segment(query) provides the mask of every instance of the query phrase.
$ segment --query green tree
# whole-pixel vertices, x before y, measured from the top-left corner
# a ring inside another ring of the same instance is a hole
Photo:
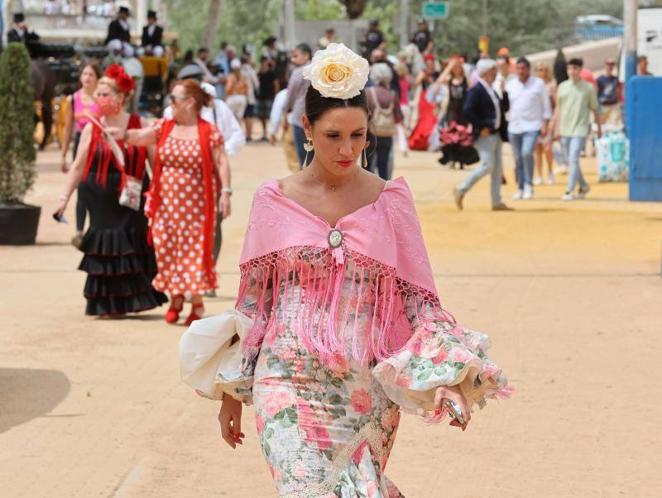
[[[482,33],[483,17],[483,0],[448,0],[450,11],[448,19],[435,22],[433,34],[436,46],[446,54],[457,53],[476,54],[479,35],[489,35],[492,56],[500,46],[508,46],[513,54],[531,53],[569,44],[574,41],[575,16],[590,14],[604,14],[622,17],[622,0],[487,0],[486,19],[487,33]],[[215,36],[214,45],[223,39],[237,46],[247,43],[259,46],[264,38],[277,32],[282,16],[283,0],[225,0],[222,5],[219,27]],[[399,15],[400,2],[396,0],[295,0],[296,18],[306,20],[351,18],[360,13],[360,18],[379,20],[390,51],[395,53],[399,48],[399,35],[395,21]],[[209,0],[195,0],[196,8],[192,9],[190,0],[168,0],[170,21],[180,36],[180,46],[184,48],[196,48],[201,44],[202,36],[208,20]],[[410,0],[409,20],[421,16],[423,0]]]
[[[0,203],[15,203],[22,202],[23,198],[33,185],[35,178],[34,162],[36,158],[33,135],[34,127],[34,94],[31,82],[31,61],[27,50],[23,43],[9,43],[0,57],[0,158]]]
[[[310,0],[302,2],[295,2],[295,14],[297,19],[308,20],[316,20],[341,19],[345,18],[345,9],[338,0]]]
[[[255,0],[229,1],[225,0],[222,5],[219,26],[209,47],[213,58],[218,44],[222,40],[227,41],[238,48],[243,44],[249,44],[259,47],[264,39],[277,31],[282,9],[282,0]],[[196,9],[192,9],[190,0],[168,0],[169,18],[174,30],[178,33],[178,44],[184,49],[196,49],[201,46],[205,29],[207,25],[210,4],[209,0],[196,0]]]
[[[502,46],[508,47],[513,55],[531,53],[574,43],[575,16],[590,14],[605,14],[620,17],[622,13],[622,0],[528,0],[524,2],[520,0],[486,0],[487,9],[484,13],[482,1],[449,0],[449,18],[435,23],[434,35],[435,45],[443,50],[446,55],[456,52],[471,54],[476,54],[479,35],[487,34],[490,39],[490,51],[492,55]],[[420,15],[424,0],[412,0],[410,14],[416,16]],[[483,33],[483,14],[488,33]]]

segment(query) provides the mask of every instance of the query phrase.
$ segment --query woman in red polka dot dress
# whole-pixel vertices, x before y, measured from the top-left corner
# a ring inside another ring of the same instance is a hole
[[[126,140],[133,144],[157,144],[157,148],[153,182],[148,197],[145,210],[150,221],[151,233],[156,254],[158,273],[153,282],[154,288],[171,294],[171,305],[165,317],[168,323],[177,323],[185,300],[188,296],[192,303],[191,313],[186,320],[186,326],[202,317],[204,312],[203,295],[217,288],[213,257],[215,220],[217,215],[227,217],[230,213],[230,174],[227,159],[223,150],[223,139],[217,127],[199,118],[200,109],[208,103],[209,97],[196,81],[186,80],[177,84],[172,91],[173,120],[161,119],[150,128],[126,132]],[[219,214],[216,208],[219,189],[221,193]]]

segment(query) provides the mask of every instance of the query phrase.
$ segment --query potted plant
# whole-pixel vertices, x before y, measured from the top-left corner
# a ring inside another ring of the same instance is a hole
[[[27,50],[22,43],[9,43],[0,56],[0,244],[22,245],[35,243],[40,213],[40,207],[24,204],[23,199],[33,185],[35,178],[35,169],[34,164],[36,156],[33,137],[34,123],[34,94],[31,82],[31,61]]]

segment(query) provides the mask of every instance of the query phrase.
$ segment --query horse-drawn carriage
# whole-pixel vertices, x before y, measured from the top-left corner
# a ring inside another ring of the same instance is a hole
[[[104,66],[112,62],[120,63],[136,81],[136,97],[130,104],[132,111],[160,116],[166,91],[165,84],[168,68],[167,59],[150,56],[134,58],[110,59],[108,50],[102,46],[89,46],[85,47],[68,44],[40,44],[39,48],[31,50],[32,58],[32,81],[35,92],[36,114],[42,126],[36,128],[36,139],[42,149],[50,142],[53,136],[61,146],[63,141],[65,117],[69,109],[70,101],[69,97],[79,88],[79,75],[85,64],[92,61]]]

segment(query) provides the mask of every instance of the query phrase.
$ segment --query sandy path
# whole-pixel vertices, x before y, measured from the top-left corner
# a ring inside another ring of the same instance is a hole
[[[429,154],[415,154],[398,162],[398,174],[405,174],[414,191],[442,300],[463,324],[491,333],[494,355],[519,390],[513,401],[494,403],[475,417],[470,430],[464,434],[444,426],[430,427],[412,417],[405,416],[387,472],[408,497],[662,496],[659,466],[662,445],[660,388],[656,381],[657,363],[662,352],[662,280],[659,275],[662,240],[662,205],[627,203],[625,185],[595,185],[590,200],[570,205],[559,202],[562,186],[538,188],[536,201],[518,204],[516,213],[489,213],[486,181],[467,197],[467,210],[458,214],[450,203],[450,188],[464,173],[440,169]],[[29,200],[44,207],[37,246],[25,248],[0,248],[0,313],[3,318],[0,351],[0,494],[4,497],[268,497],[276,495],[256,443],[252,409],[245,410],[246,446],[234,453],[217,439],[216,404],[196,398],[179,380],[175,346],[183,329],[164,325],[159,311],[132,319],[109,321],[83,317],[83,274],[75,270],[81,256],[67,244],[73,228],[57,225],[48,218],[63,185],[53,150],[39,157],[40,178]],[[234,216],[225,224],[220,297],[207,303],[211,313],[231,306],[238,279],[237,262],[252,191],[266,178],[285,175],[280,150],[260,145],[248,147],[234,163]]]

